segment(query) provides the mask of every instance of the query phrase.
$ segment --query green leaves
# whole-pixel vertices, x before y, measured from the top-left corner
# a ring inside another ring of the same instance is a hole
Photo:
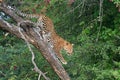
[[[63,65],[70,76],[72,80],[120,80],[120,14],[117,10],[115,5],[107,0],[104,0],[102,9],[103,9],[102,23],[101,27],[97,19],[99,15],[99,4],[98,0],[75,0],[75,2],[70,6],[68,6],[67,1],[63,0],[51,0],[49,6],[48,6],[46,14],[53,20],[57,33],[67,40],[74,44],[74,50],[73,55],[69,56],[65,54],[63,54],[65,59],[68,61],[68,65]],[[33,66],[31,63],[31,55],[25,43],[19,39],[18,39],[14,36],[9,34],[6,38],[5,35],[6,31],[0,31],[0,76],[2,75],[1,80],[37,80],[38,74],[37,74],[33,71],[32,70]],[[46,75],[52,79],[50,80],[58,80],[58,77],[51,68],[50,66],[38,51],[33,47],[32,47],[35,53],[36,58],[36,62],[39,66],[40,69],[44,72],[48,72]],[[28,12],[32,12],[33,7],[35,6],[39,6],[35,9],[39,14],[40,10],[45,6],[41,5],[40,6],[37,4],[43,4],[43,0],[23,0],[23,2],[19,3],[18,0],[15,0],[13,3],[19,7],[18,3],[21,4],[21,8],[22,10]],[[119,5],[120,1],[120,0],[112,0],[115,4]],[[5,75],[4,77],[1,72],[3,72],[6,76]],[[10,21],[11,22],[12,21],[8,19],[8,21]],[[63,53],[65,53],[64,50]]]

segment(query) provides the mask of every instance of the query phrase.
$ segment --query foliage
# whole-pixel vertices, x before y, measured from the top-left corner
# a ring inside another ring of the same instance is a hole
[[[119,3],[119,0],[111,0],[114,2],[109,2],[109,0],[104,0],[103,5],[103,9],[102,22],[102,26],[100,26],[101,22],[101,21],[98,20],[99,14],[99,0],[75,0],[75,2],[68,6],[68,2],[64,0],[51,0],[50,4],[47,6],[47,10],[46,15],[48,15],[53,21],[55,25],[55,28],[58,34],[70,42],[75,44],[74,49],[74,54],[70,56],[67,56],[65,51],[62,52],[65,58],[68,62],[68,64],[67,65],[63,65],[70,76],[72,80],[120,80],[120,26],[120,14],[117,10],[116,6],[116,2]],[[33,71],[32,70],[33,66],[31,62],[31,55],[26,45],[23,41],[18,39],[14,36],[10,34],[7,36],[5,36],[7,32],[3,30],[0,30],[0,75],[1,79],[0,80],[21,80],[19,79],[26,80],[36,80],[38,76],[38,74]],[[31,45],[33,49],[36,54],[36,63],[38,64],[40,69],[44,72],[49,72],[45,75],[49,76],[52,80],[59,80],[58,76],[57,76],[51,68],[49,64],[45,61],[41,54]],[[27,12],[32,13],[32,9],[36,6],[37,6],[39,7],[36,9],[37,13],[44,7],[44,3],[42,6],[38,6],[39,5],[37,4],[43,3],[43,0],[39,1],[39,0],[27,0],[22,0],[22,4],[16,0],[14,0],[13,3],[9,3],[11,4],[15,4],[17,8],[18,7],[23,11]],[[17,6],[18,2],[20,4]]]

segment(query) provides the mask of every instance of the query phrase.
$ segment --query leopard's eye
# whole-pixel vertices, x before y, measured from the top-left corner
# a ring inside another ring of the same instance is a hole
[[[67,46],[69,43],[66,43]]]

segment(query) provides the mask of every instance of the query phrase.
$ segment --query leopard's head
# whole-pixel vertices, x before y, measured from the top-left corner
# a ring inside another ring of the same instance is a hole
[[[70,43],[66,41],[64,44],[64,48],[63,46],[64,50],[67,50],[65,51],[69,54],[67,55],[71,55],[73,52],[73,44]]]

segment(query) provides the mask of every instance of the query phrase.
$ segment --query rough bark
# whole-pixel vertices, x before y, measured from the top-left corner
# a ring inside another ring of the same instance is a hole
[[[23,28],[22,32],[26,37],[26,38],[28,41],[30,43],[34,46],[40,51],[43,56],[48,62],[57,74],[61,80],[70,80],[70,78],[68,74],[67,73],[58,59],[55,54],[54,50],[50,47],[49,47],[45,41],[41,40],[40,39],[37,35],[33,28],[36,28],[32,26],[34,25],[31,25],[31,23],[22,23],[25,24],[21,27],[17,26],[7,22],[8,21],[6,21],[2,19],[0,19],[0,28],[6,30],[12,34],[13,34],[22,39],[24,38],[20,35],[19,28]],[[9,15],[12,19],[14,19],[15,22],[20,23],[18,22],[22,22],[25,20],[23,19],[19,16],[14,13],[14,12],[7,8],[5,4],[1,4],[3,5],[0,4],[0,11],[1,9],[5,14]]]

